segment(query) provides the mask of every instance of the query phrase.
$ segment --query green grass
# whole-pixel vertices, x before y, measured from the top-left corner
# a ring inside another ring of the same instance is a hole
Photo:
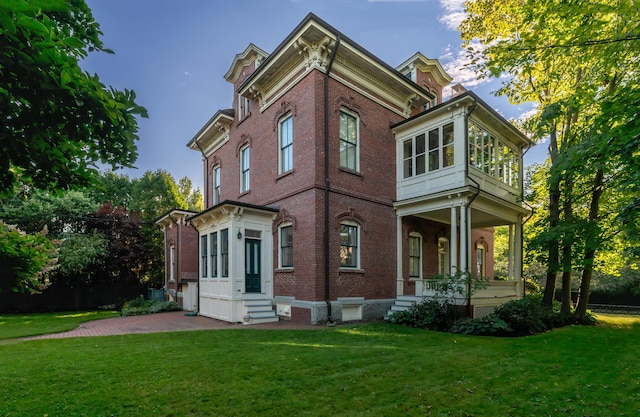
[[[454,335],[378,323],[311,330],[277,330],[241,329],[26,341],[12,341],[0,347],[0,416],[391,416],[637,416],[640,412],[640,359],[636,351],[640,336],[640,320],[617,322],[615,318],[603,326],[571,326],[535,336],[520,338],[495,338]]]
[[[117,317],[118,313],[114,311],[90,311],[88,312],[48,313],[36,314],[12,314],[0,315],[0,340],[45,334],[56,333],[74,329],[84,322],[94,320],[113,317]]]

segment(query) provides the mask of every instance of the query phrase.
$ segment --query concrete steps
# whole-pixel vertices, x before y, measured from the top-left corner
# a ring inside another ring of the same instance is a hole
[[[279,321],[279,318],[273,308],[273,304],[271,299],[258,299],[254,300],[246,300],[243,302],[245,309],[245,314],[243,324],[247,325],[256,324],[270,323]]]
[[[394,303],[384,316],[384,320],[388,320],[391,315],[397,311],[405,311],[409,309],[413,305],[421,301],[425,298],[418,296],[407,295],[403,295],[397,297]]]

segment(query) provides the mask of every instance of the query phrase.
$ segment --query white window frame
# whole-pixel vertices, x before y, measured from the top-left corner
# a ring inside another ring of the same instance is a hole
[[[345,220],[340,223],[340,268],[351,269],[361,269],[361,249],[362,245],[361,238],[361,228],[359,224],[353,221]],[[344,248],[342,237],[343,227],[355,228],[355,245],[346,245],[350,248],[356,248],[352,252],[352,257],[354,261],[354,265],[347,265],[343,264],[343,259],[347,259],[347,255],[343,251],[343,246]]]
[[[218,235],[218,231],[215,231],[209,234],[210,247],[209,252],[210,250],[210,274],[211,278],[218,278],[219,272],[218,264],[219,254],[218,256],[219,248]]]
[[[288,114],[279,121],[278,126],[278,136],[279,158],[279,174],[281,174],[293,170],[293,118],[292,114]],[[289,129],[283,129],[287,124]]]
[[[340,128],[339,141],[339,167],[358,172],[360,172],[359,158],[360,148],[360,134],[359,130],[360,122],[359,116],[355,113],[341,107],[339,114],[339,124]],[[342,138],[342,119],[343,115],[355,119],[355,145],[347,139],[349,138]],[[350,160],[346,160],[347,164],[345,166],[342,161],[343,149],[343,143],[347,143],[347,146],[352,146],[355,148],[353,157],[355,160],[353,161],[354,167],[349,166]]]
[[[427,150],[426,133],[424,132],[414,136],[409,139],[404,140],[402,144],[402,155],[403,159],[402,163],[403,179],[408,178],[426,173],[427,163],[426,159],[427,157]],[[407,157],[406,150],[406,146],[410,143],[411,147],[411,153]],[[422,159],[422,171],[418,173],[418,162]],[[417,143],[421,140],[423,142],[422,151],[418,153],[420,150]],[[407,164],[411,164],[409,166],[409,172],[407,172]]]
[[[208,243],[209,235],[201,235],[200,238],[201,269],[201,278],[208,278],[209,274],[208,267],[208,255],[209,257],[208,248]]]
[[[175,282],[175,245],[171,244],[169,249],[170,255],[170,261],[169,259],[170,267],[169,282]]]
[[[250,189],[250,149],[249,145],[244,145],[240,150],[240,193],[248,192]]]
[[[279,268],[284,269],[289,269],[293,268],[293,225],[289,222],[285,222],[279,226],[278,231],[278,262]],[[283,235],[283,229],[290,228],[291,230],[291,246],[284,246]],[[283,261],[285,257],[284,256],[284,248],[286,247],[290,248],[291,252],[290,259],[291,257],[291,265],[285,265]]]

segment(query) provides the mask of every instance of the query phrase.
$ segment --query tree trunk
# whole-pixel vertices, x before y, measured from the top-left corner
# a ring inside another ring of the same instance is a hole
[[[593,265],[596,251],[600,245],[600,241],[597,224],[599,211],[599,203],[603,190],[604,173],[601,167],[596,173],[594,180],[594,187],[592,192],[589,215],[589,222],[585,239],[585,251],[583,261],[583,268],[577,305],[574,315],[574,317],[579,323],[585,320],[587,310],[590,292],[590,286],[593,270]]]
[[[551,129],[549,151],[552,165],[550,169],[552,174],[549,179],[549,232],[553,233],[557,228],[560,217],[560,175],[554,175],[554,167],[556,167],[558,162],[558,157],[557,136],[554,125]],[[555,296],[555,290],[559,265],[559,242],[557,238],[550,238],[547,243],[548,259],[547,263],[546,282],[543,296],[542,305],[551,309]]]
[[[566,314],[570,314],[572,305],[571,293],[572,265],[572,247],[574,239],[573,230],[565,228],[562,245],[562,296],[561,313]],[[570,173],[565,178],[565,196],[563,208],[565,222],[568,227],[571,227],[573,220],[572,194],[573,192],[573,181]]]

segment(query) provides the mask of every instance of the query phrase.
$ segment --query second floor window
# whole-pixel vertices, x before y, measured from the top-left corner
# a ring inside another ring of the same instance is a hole
[[[345,111],[340,111],[340,166],[357,172],[359,169],[358,163],[359,130],[357,117]]]
[[[220,168],[221,167],[217,166],[213,169],[212,175],[213,201],[213,205],[220,203]]]
[[[453,123],[450,123],[428,132],[428,170],[432,171],[453,165],[454,161],[454,136]]]
[[[250,187],[250,150],[249,146],[244,146],[240,151],[240,168],[241,172],[240,179],[240,193],[249,191]]]
[[[424,174],[426,169],[426,145],[425,134],[421,134],[403,142],[403,177],[406,178],[417,175]]]
[[[489,175],[514,188],[519,188],[519,154],[504,142],[476,124],[471,124],[469,130],[469,165]]]
[[[293,167],[293,137],[292,116],[290,115],[280,121],[279,126],[279,173],[281,174],[291,170]]]

